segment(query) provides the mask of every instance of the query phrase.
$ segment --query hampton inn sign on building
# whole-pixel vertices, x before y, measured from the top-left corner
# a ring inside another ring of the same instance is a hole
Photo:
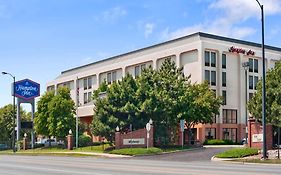
[[[256,43],[213,35],[199,32],[183,37],[127,53],[112,57],[86,65],[64,71],[54,80],[47,84],[47,90],[55,90],[61,86],[68,86],[71,90],[71,97],[78,103],[78,116],[82,122],[90,123],[93,116],[93,103],[91,99],[92,91],[98,88],[101,83],[105,80],[109,84],[120,79],[127,73],[136,76],[141,73],[142,68],[150,66],[157,70],[166,58],[170,58],[175,62],[178,67],[182,67],[185,75],[191,74],[191,81],[200,83],[206,80],[209,82],[211,89],[215,91],[217,96],[222,96],[224,100],[224,104],[220,107],[220,114],[214,117],[214,123],[211,125],[208,124],[196,126],[193,130],[194,139],[203,141],[207,138],[228,139],[235,141],[239,141],[245,137],[246,129],[246,99],[251,98],[256,89],[256,83],[261,78],[262,72],[261,45]],[[281,48],[265,46],[266,62],[266,69],[274,67],[276,61],[281,58]],[[247,74],[245,74],[245,67],[241,66],[247,61]]]

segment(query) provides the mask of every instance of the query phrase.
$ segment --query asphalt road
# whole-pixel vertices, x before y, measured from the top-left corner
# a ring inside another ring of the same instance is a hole
[[[139,159],[154,160],[173,161],[187,162],[194,161],[210,161],[213,155],[224,151],[228,149],[232,149],[229,147],[215,147],[211,148],[205,148],[193,150],[192,151],[188,150],[183,152],[172,153],[149,156],[146,156],[134,157],[134,159]]]
[[[202,174],[207,175],[220,175],[224,174],[231,175],[235,175],[239,174],[244,175],[280,175],[281,169],[281,165],[250,165],[226,163],[222,163],[207,161],[203,162],[199,161],[185,162],[154,160],[147,160],[116,158],[79,157],[62,157],[40,156],[12,156],[0,155],[0,175],[182,175],[186,174],[191,175],[198,175]]]

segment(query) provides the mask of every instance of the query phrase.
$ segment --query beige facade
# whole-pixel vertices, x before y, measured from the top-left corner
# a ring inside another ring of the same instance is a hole
[[[245,70],[242,66],[242,63],[251,61],[250,67],[247,71],[247,93],[248,99],[255,91],[255,84],[262,74],[262,68],[261,49],[259,44],[202,33],[197,33],[174,40],[113,57],[90,64],[64,71],[54,80],[47,84],[47,90],[55,90],[60,86],[68,86],[71,90],[71,96],[75,102],[79,102],[78,115],[82,121],[90,121],[93,115],[93,103],[91,99],[92,91],[98,88],[103,81],[110,83],[121,79],[127,72],[134,76],[140,74],[142,69],[151,65],[154,69],[158,69],[166,58],[172,58],[176,65],[184,68],[184,74],[187,75],[191,74],[191,78],[192,82],[200,83],[206,80],[210,81],[210,88],[214,90],[218,96],[226,96],[225,105],[221,106],[220,115],[216,115],[216,123],[211,125],[199,125],[197,131],[194,133],[196,138],[202,141],[209,137],[220,139],[230,139],[238,141],[245,137],[246,110],[245,106],[246,100]],[[281,58],[281,48],[267,46],[265,50],[266,52],[266,69],[274,67],[275,62]],[[79,94],[75,94],[78,90]]]

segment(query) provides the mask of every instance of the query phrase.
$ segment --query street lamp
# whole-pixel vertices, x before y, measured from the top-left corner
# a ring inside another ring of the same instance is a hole
[[[249,62],[245,62],[243,63],[242,64],[243,69],[244,67],[245,73],[245,127],[246,125],[245,130],[245,142],[247,145],[248,141],[248,134],[247,136],[248,131],[246,130],[248,130],[247,126],[248,120],[247,103],[248,99],[248,94],[247,90],[248,88],[247,83],[248,75],[247,77],[247,72],[249,68]]]
[[[261,9],[261,13],[262,29],[262,55],[263,67],[262,84],[262,117],[263,135],[263,159],[266,159],[267,157],[266,152],[267,154],[266,141],[266,92],[265,81],[266,77],[265,66],[265,57],[264,40],[264,14],[263,5],[257,0],[256,1]]]
[[[16,110],[15,101],[15,76],[14,76],[11,74],[7,72],[2,72],[3,75],[8,75],[12,77],[13,79],[13,92],[12,90],[13,94],[12,93],[13,97],[13,117],[12,122],[13,120],[12,125],[13,130],[12,135],[12,148],[14,153],[16,152],[15,147],[15,114]]]

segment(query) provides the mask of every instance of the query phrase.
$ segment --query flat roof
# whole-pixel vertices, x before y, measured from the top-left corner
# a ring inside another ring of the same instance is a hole
[[[200,32],[199,32],[178,38],[164,42],[147,47],[139,49],[129,52],[111,57],[101,60],[91,63],[80,66],[70,69],[61,72],[61,74],[62,74],[75,70],[93,65],[99,63],[110,60],[120,57],[124,56],[138,52],[148,49],[160,46],[174,42],[192,37],[197,36],[214,39],[224,41],[230,42],[247,45],[257,47],[261,47],[261,44],[253,42],[236,39],[231,38],[227,37],[219,36],[217,35]],[[267,49],[281,52],[281,48],[276,47],[267,45],[265,45],[265,49]]]

